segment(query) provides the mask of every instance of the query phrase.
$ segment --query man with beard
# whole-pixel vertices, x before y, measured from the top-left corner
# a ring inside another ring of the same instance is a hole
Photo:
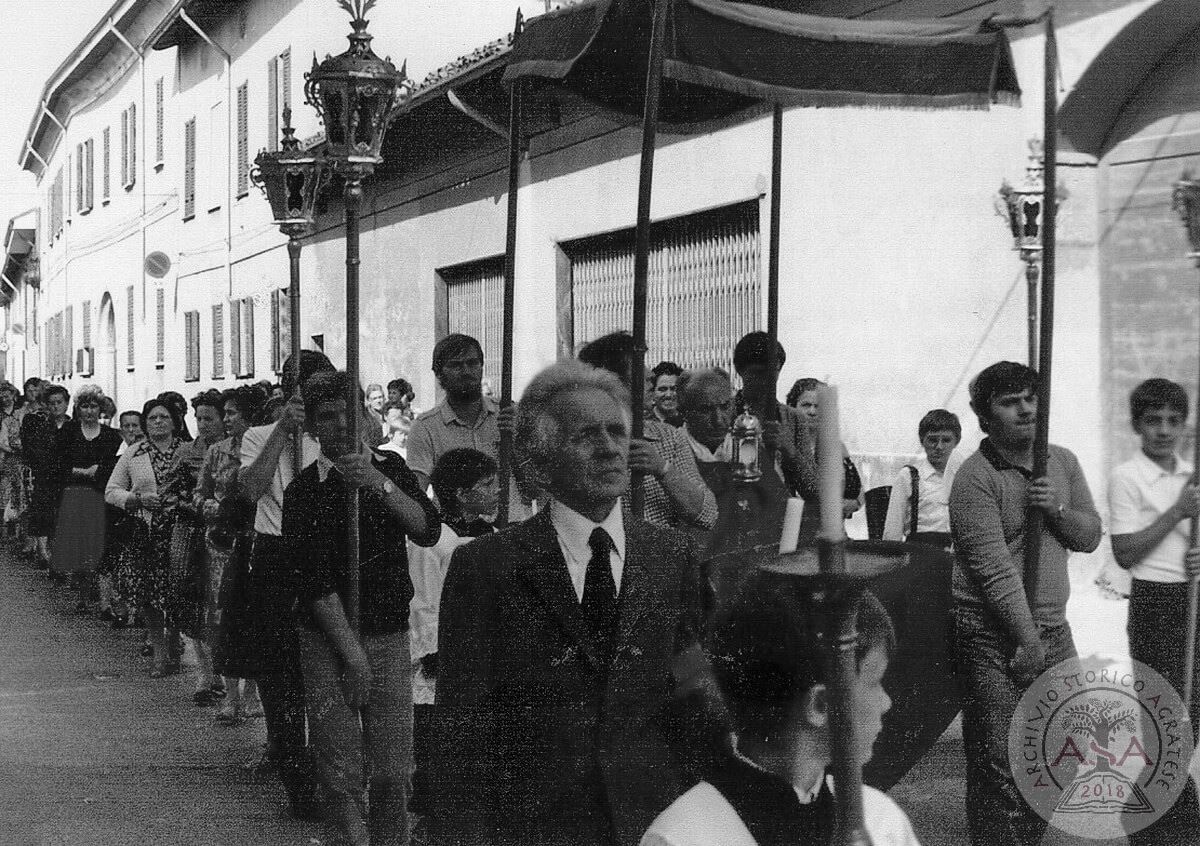
[[[1077,654],[1065,613],[1069,590],[1067,563],[1069,551],[1093,552],[1101,540],[1101,523],[1077,458],[1066,448],[1049,444],[1046,477],[1033,478],[1035,428],[1038,414],[1038,372],[1020,363],[1000,362],[983,370],[970,384],[971,405],[986,436],[977,452],[966,460],[954,479],[949,500],[951,532],[957,557],[952,578],[956,668],[962,678],[964,698],[963,735],[967,761],[966,802],[971,841],[976,846],[1032,846],[1039,842],[1047,824],[1024,802],[1014,782],[1008,755],[1009,727],[1023,693],[1044,670]],[[1036,582],[1028,600],[1024,559],[1026,514],[1031,506],[1042,510],[1044,518]]]
[[[471,448],[498,460],[500,433],[503,426],[511,426],[512,414],[510,410],[501,411],[495,401],[483,394],[483,354],[481,346],[474,337],[454,332],[435,344],[432,356],[432,369],[445,394],[444,400],[431,410],[420,415],[412,423],[407,442],[407,463],[416,475],[423,490],[427,489],[437,460],[452,448]],[[509,519],[518,520],[528,515],[513,483],[510,495]]]

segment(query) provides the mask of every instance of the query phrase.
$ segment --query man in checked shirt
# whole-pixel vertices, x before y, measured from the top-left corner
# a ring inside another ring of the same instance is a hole
[[[708,532],[715,526],[718,514],[715,496],[701,477],[686,435],[681,431],[650,416],[643,421],[643,440],[630,442],[628,463],[630,471],[643,472],[644,506],[643,519],[656,525],[680,528],[690,527]],[[628,332],[620,331],[602,337],[591,342],[579,352],[579,361],[615,373],[629,391],[633,402],[641,402],[643,385],[629,386],[629,379],[634,339]]]

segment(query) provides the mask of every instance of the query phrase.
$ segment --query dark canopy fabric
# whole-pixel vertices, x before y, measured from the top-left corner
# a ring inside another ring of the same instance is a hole
[[[712,0],[671,0],[666,36],[661,120],[668,124],[707,121],[764,101],[794,106],[858,106],[937,108],[985,108],[993,102],[1015,102],[1020,93],[1008,40],[1003,32],[958,22],[853,20],[791,13],[752,4]],[[590,0],[531,20],[514,46],[505,79],[538,78],[562,85],[611,109],[634,115],[641,114],[652,0]]]

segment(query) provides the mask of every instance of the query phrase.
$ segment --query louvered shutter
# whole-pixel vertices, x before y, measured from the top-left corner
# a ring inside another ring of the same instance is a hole
[[[127,288],[127,368],[131,370],[135,367],[135,288],[129,285]]]
[[[273,152],[279,150],[279,139],[280,129],[279,120],[280,106],[278,98],[279,82],[279,70],[277,58],[273,56],[268,62],[268,124],[267,149]]]
[[[111,179],[111,127],[105,127],[102,136],[102,201],[108,201],[110,197]]]
[[[156,356],[155,360],[156,366],[160,368],[164,366],[165,358],[165,291],[159,287],[156,291]]]
[[[164,77],[159,77],[156,82],[155,97],[155,118],[156,126],[155,149],[155,164],[161,164],[164,160],[164,128],[165,112]]]
[[[131,103],[129,109],[129,171],[127,185],[132,187],[136,181],[138,156],[137,155],[137,110],[136,103]]]
[[[253,377],[255,370],[255,325],[254,302],[253,298],[244,298],[243,303],[242,314],[244,345],[242,356],[243,370],[243,375]]]
[[[185,122],[185,146],[183,216],[185,220],[194,217],[196,206],[196,127],[195,117]]]
[[[249,192],[249,168],[248,121],[248,83],[244,82],[238,89],[237,94],[237,194],[240,198]]]
[[[212,325],[213,357],[212,374],[214,379],[223,378],[224,374],[224,333],[223,308],[222,304],[213,304],[212,309]]]
[[[241,354],[242,350],[241,335],[241,300],[232,300],[230,304],[230,330],[232,374],[235,378],[242,376],[242,361]]]

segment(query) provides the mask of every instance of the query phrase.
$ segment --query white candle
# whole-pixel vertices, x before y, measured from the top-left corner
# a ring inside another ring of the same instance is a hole
[[[844,539],[843,513],[844,465],[839,430],[837,386],[824,386],[817,389],[820,413],[817,456],[820,482],[819,495],[821,522],[821,535],[826,541],[835,542]]]

